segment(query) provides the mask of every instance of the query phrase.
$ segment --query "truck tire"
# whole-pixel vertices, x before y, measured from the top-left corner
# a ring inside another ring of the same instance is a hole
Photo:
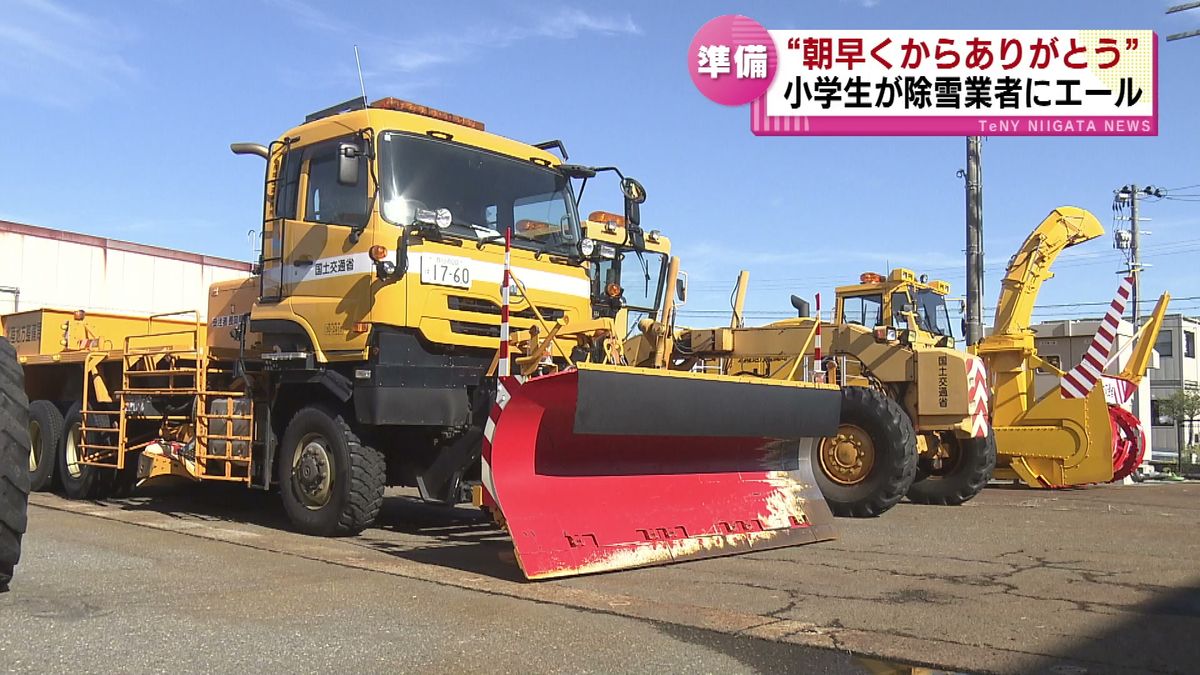
[[[28,494],[30,490],[28,418],[28,401],[24,390],[23,373],[17,362],[15,351],[7,340],[0,336],[0,592],[7,591],[16,565],[19,561],[21,540],[27,525]]]
[[[77,401],[71,407],[65,417],[58,467],[59,481],[67,498],[75,500],[89,500],[104,499],[110,495],[115,475],[115,470],[78,463],[83,431],[82,426],[81,405]],[[93,437],[88,440],[95,443],[114,444],[110,440],[102,441]],[[102,424],[103,417],[93,416],[93,423]],[[105,433],[92,431],[90,435]]]
[[[30,403],[29,433],[31,446],[29,464],[31,491],[47,490],[52,487],[58,452],[60,446],[64,423],[63,415],[54,404],[48,401],[38,400]]]
[[[280,490],[285,510],[296,529],[304,533],[321,536],[341,536],[357,534],[371,525],[381,510],[386,479],[386,463],[380,452],[362,443],[341,415],[320,404],[303,408],[295,414],[284,432],[278,459]]]
[[[842,517],[875,517],[887,511],[904,497],[914,480],[917,463],[915,433],[909,418],[896,402],[877,390],[863,387],[844,387],[842,391],[841,421],[837,437],[825,440],[814,448],[813,464],[818,485],[833,513]]]
[[[955,439],[948,458],[940,469],[932,468],[930,457],[919,459],[921,478],[913,483],[908,492],[908,498],[917,504],[958,506],[968,501],[984,489],[991,478],[996,464],[996,445],[994,435],[990,430],[985,438]]]

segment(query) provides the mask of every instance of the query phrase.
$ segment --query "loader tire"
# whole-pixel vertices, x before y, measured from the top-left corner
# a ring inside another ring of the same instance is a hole
[[[52,487],[59,448],[64,428],[64,419],[62,414],[54,404],[48,401],[38,400],[30,403],[29,421],[30,451],[29,465],[31,490],[36,491],[48,490]]]
[[[296,529],[304,533],[321,536],[341,536],[357,534],[371,525],[381,510],[386,479],[386,462],[381,452],[362,443],[341,415],[324,406],[314,405],[299,410],[287,426],[280,446],[278,479],[285,510]]]
[[[83,436],[82,425],[81,404],[77,402],[71,406],[65,418],[61,446],[58,455],[58,469],[59,481],[67,498],[74,500],[95,500],[107,498],[111,494],[116,474],[115,470],[102,467],[79,464]],[[99,439],[99,435],[115,435],[115,432],[97,432],[93,431],[89,433],[89,442],[98,444],[115,445],[112,439]],[[95,414],[92,418],[92,423],[103,426],[104,418]]]
[[[21,540],[27,525],[28,494],[30,490],[28,418],[28,402],[24,389],[22,368],[17,363],[15,351],[6,339],[0,337],[0,592],[7,591],[16,565],[19,561]]]
[[[887,511],[904,497],[914,480],[917,464],[915,433],[909,418],[896,402],[877,390],[863,387],[844,387],[842,391],[841,420],[837,437],[825,440],[814,448],[813,464],[818,485],[832,512],[840,517],[875,517]]]
[[[922,504],[955,506],[960,505],[971,499],[984,489],[991,478],[996,464],[996,446],[994,434],[990,430],[985,438],[954,439],[950,456],[938,470],[932,466],[932,458],[919,458],[921,479],[914,482],[908,492],[908,497],[912,502]]]

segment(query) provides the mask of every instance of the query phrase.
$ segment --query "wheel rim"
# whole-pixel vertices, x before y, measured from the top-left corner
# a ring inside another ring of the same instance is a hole
[[[40,453],[42,438],[40,423],[32,419],[29,424],[30,445],[29,466],[29,471],[32,473],[37,470],[40,462]]]
[[[839,428],[836,436],[825,440],[821,447],[820,462],[823,473],[831,480],[841,485],[856,485],[868,477],[874,465],[876,452],[872,439],[864,430],[856,426],[843,424]]]
[[[82,468],[79,459],[79,450],[81,429],[79,424],[73,424],[70,429],[66,437],[66,441],[64,450],[66,469],[71,478],[78,479],[82,473]]]
[[[294,493],[303,506],[311,510],[318,510],[327,505],[332,497],[333,467],[327,440],[320,434],[312,433],[303,437],[297,445],[293,454],[292,469],[292,484]]]

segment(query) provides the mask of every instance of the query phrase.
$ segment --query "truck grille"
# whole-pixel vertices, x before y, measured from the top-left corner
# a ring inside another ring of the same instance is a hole
[[[448,296],[447,301],[449,310],[479,313],[495,316],[500,316],[500,306],[490,300],[461,296]],[[548,321],[555,321],[561,319],[565,314],[564,310],[552,308],[538,308],[542,316]],[[526,307],[518,311],[510,311],[510,316],[513,317],[534,320],[536,316],[530,307]],[[498,336],[498,328],[493,327],[496,331],[494,335]],[[452,324],[462,322],[452,322]]]
[[[450,325],[451,331],[458,334],[485,337],[499,338],[500,333],[500,329],[498,325],[492,325],[450,320]]]

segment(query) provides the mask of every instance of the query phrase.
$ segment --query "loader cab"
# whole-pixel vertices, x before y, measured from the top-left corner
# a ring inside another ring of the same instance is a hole
[[[929,281],[904,268],[891,270],[887,277],[873,272],[860,274],[859,284],[838,288],[834,319],[836,323],[858,325],[875,332],[878,340],[895,340],[916,346],[953,347],[955,339],[946,303],[949,286],[945,281]]]
[[[584,223],[586,237],[596,243],[589,263],[593,302],[593,313],[596,318],[619,318],[634,315],[656,316],[662,306],[666,287],[670,248],[669,240],[655,229],[644,235],[644,245],[640,251],[629,242],[624,217],[605,211],[594,211]],[[622,326],[627,322],[618,321]]]

